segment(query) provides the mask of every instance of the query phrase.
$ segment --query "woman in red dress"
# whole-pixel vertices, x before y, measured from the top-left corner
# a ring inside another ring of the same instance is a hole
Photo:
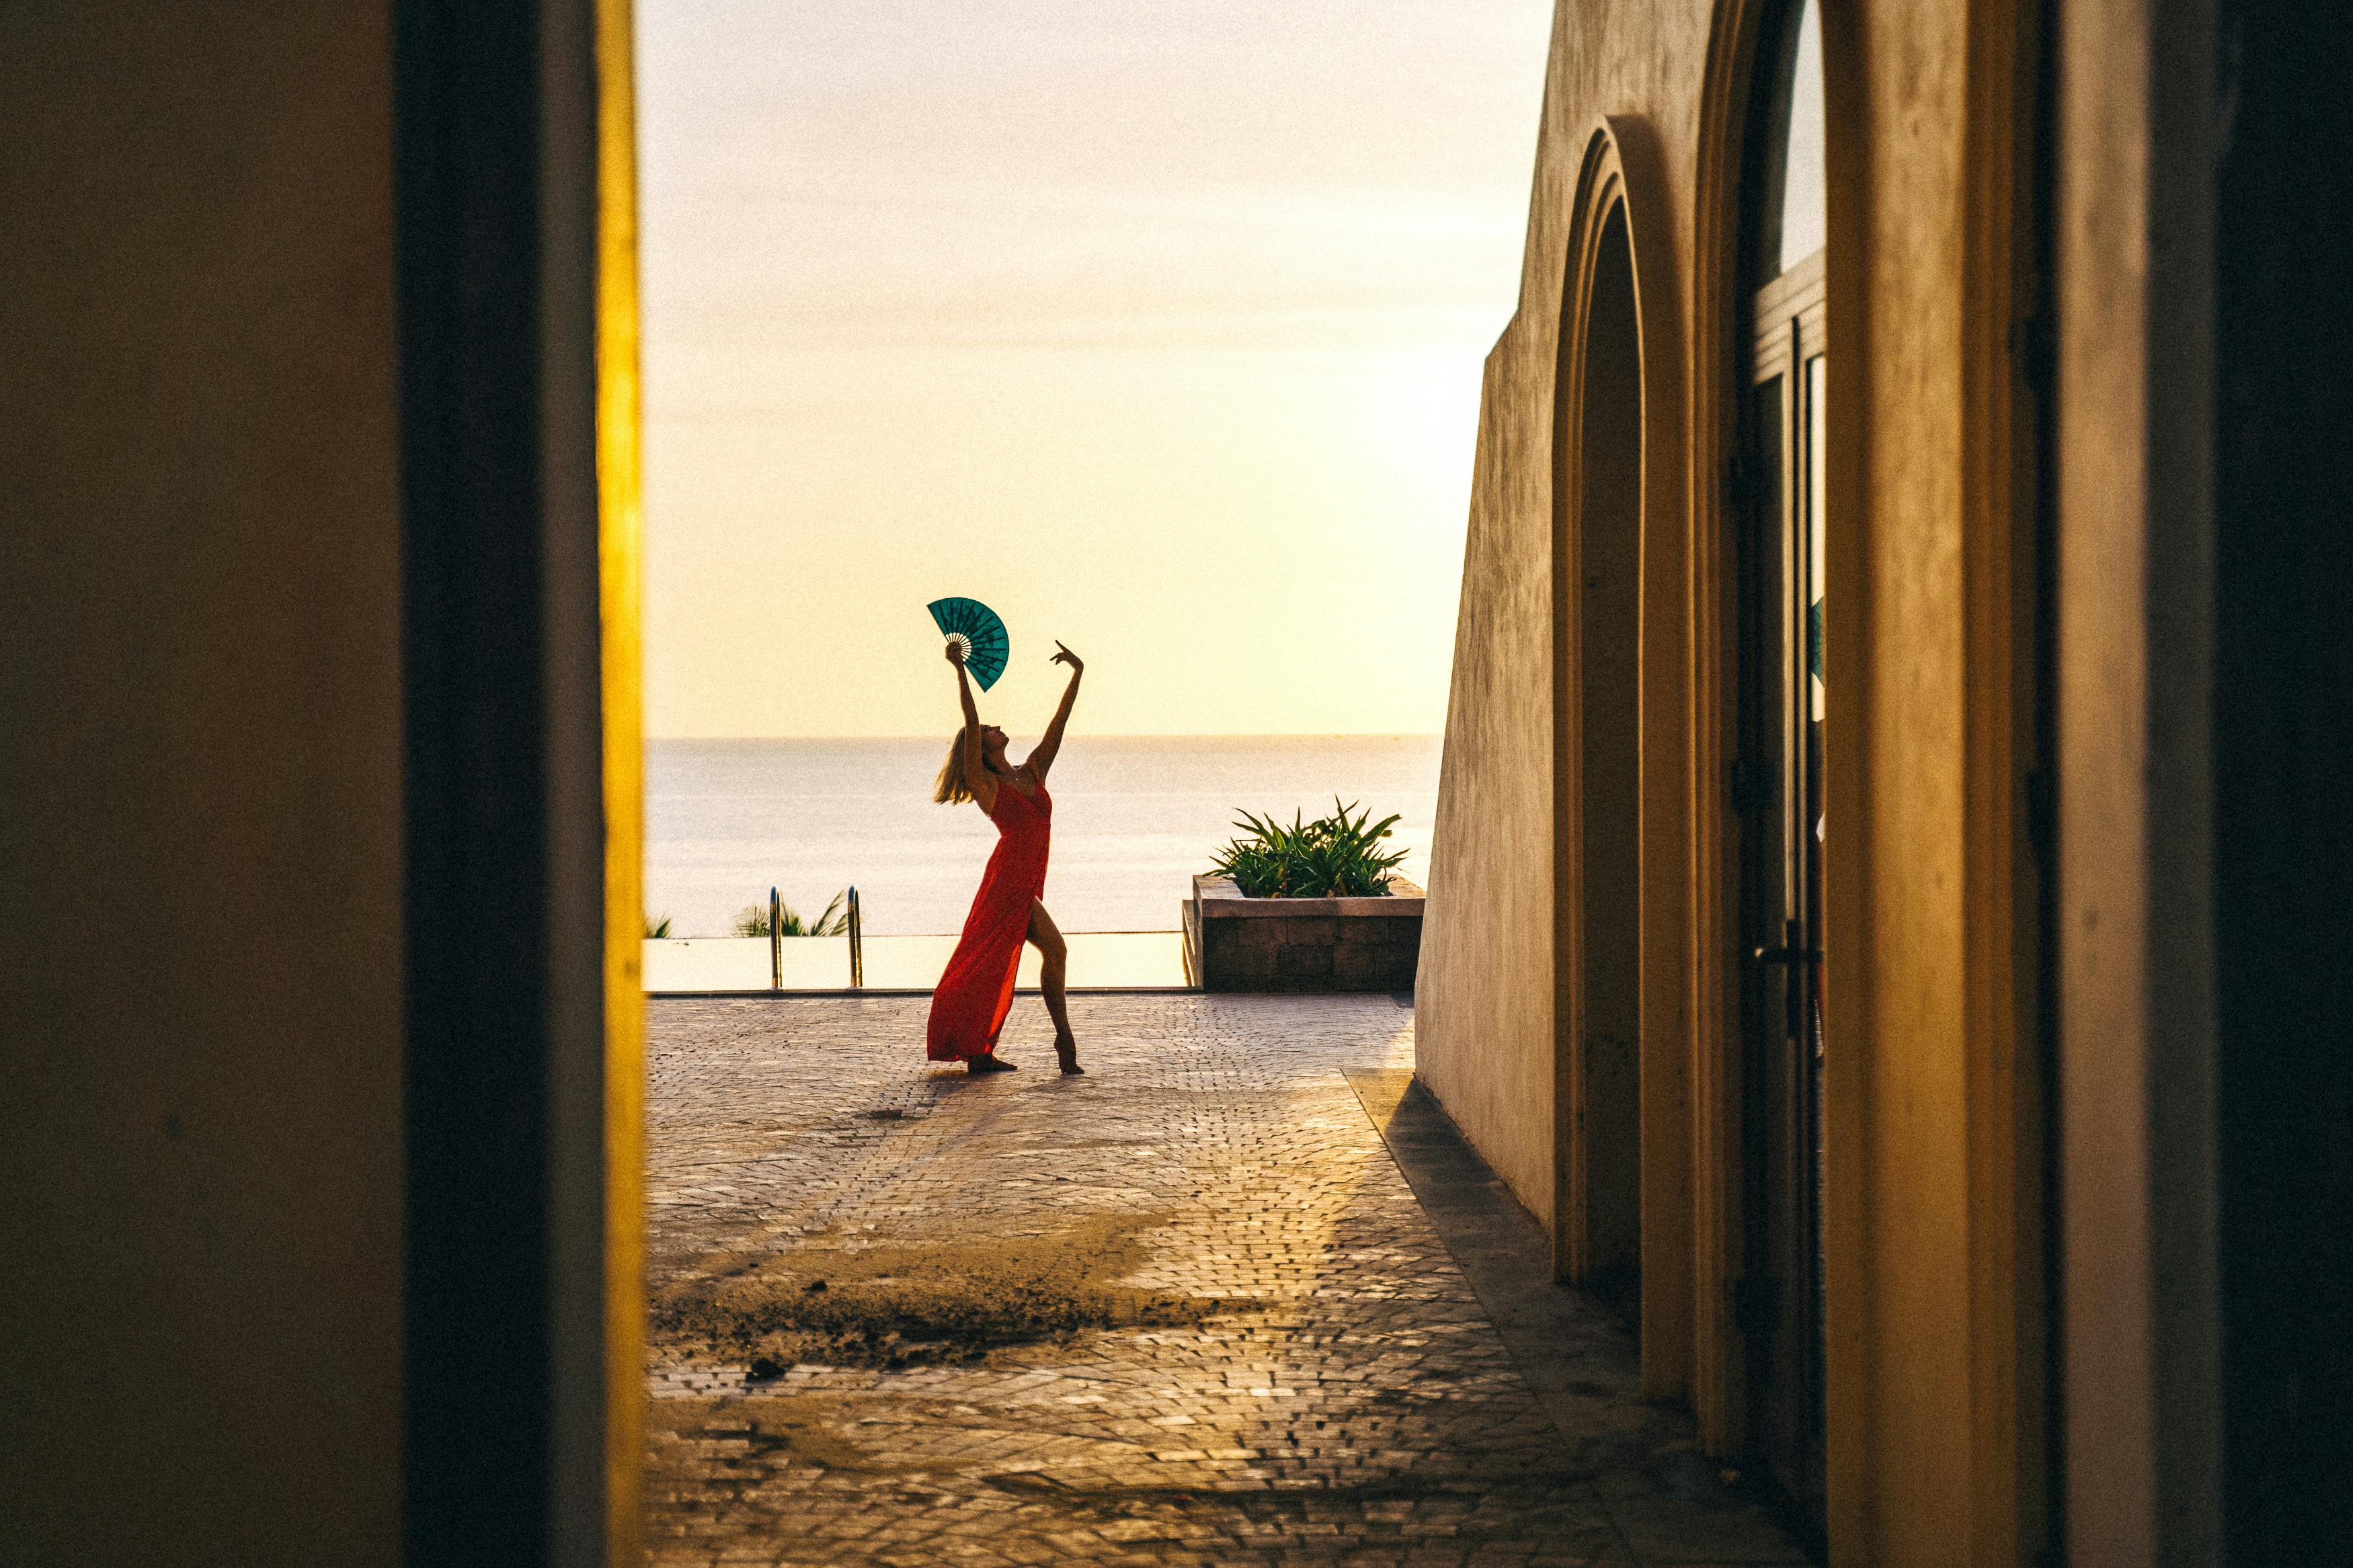
[[[1080,658],[1058,642],[1053,662],[1070,665],[1071,676],[1056,714],[1040,742],[1018,769],[1008,763],[1005,731],[980,722],[965,664],[963,643],[951,640],[945,657],[956,668],[964,723],[938,778],[934,799],[942,805],[974,800],[997,826],[1000,838],[947,969],[935,988],[927,1030],[927,1056],[934,1061],[964,1060],[972,1075],[1015,1070],[996,1056],[997,1040],[1010,1009],[1022,942],[1034,943],[1042,954],[1041,991],[1055,1029],[1055,1046],[1062,1074],[1082,1073],[1065,1001],[1066,945],[1040,900],[1048,864],[1052,803],[1044,784],[1073,705],[1083,668]]]

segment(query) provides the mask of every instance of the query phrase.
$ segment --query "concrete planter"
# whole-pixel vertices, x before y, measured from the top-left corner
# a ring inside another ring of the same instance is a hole
[[[1423,889],[1393,878],[1391,897],[1336,899],[1256,899],[1244,897],[1222,876],[1195,876],[1192,897],[1183,904],[1185,967],[1187,982],[1206,991],[1263,993],[1409,992],[1414,987],[1424,905]]]

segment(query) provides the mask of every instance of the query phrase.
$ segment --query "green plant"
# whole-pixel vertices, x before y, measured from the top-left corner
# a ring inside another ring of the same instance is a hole
[[[1406,857],[1405,850],[1382,851],[1379,841],[1389,837],[1398,815],[1369,825],[1369,811],[1357,811],[1355,803],[1343,806],[1335,797],[1335,814],[1309,823],[1296,812],[1291,827],[1244,811],[1235,826],[1250,829],[1213,858],[1213,868],[1231,879],[1243,896],[1256,898],[1301,898],[1388,896],[1390,873]]]
[[[838,892],[814,921],[807,921],[786,904],[778,904],[780,913],[774,935],[787,937],[842,935],[848,931],[848,916],[844,906],[848,890]],[[734,935],[763,938],[770,936],[770,910],[763,905],[746,906],[734,925]]]
[[[647,915],[644,924],[644,936],[649,940],[669,939],[671,933],[672,918],[666,914],[657,919]]]

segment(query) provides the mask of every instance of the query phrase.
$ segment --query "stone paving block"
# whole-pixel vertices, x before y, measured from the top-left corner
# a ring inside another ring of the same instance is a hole
[[[1412,1014],[1388,997],[1162,994],[1072,998],[1087,1077],[1054,1074],[1045,1018],[1025,999],[1001,1050],[1026,1070],[979,1080],[923,1062],[925,998],[668,999],[649,1005],[648,1237],[650,1285],[660,1301],[765,1269],[814,1270],[865,1254],[916,1276],[957,1247],[1050,1255],[1083,1224],[1133,1226],[1136,1243],[1117,1289],[1197,1304],[1181,1321],[1105,1323],[941,1361],[923,1348],[895,1363],[847,1342],[752,1381],[740,1356],[687,1332],[657,1332],[649,1360],[650,1563],[1095,1564],[1515,1568],[1674,1561],[1799,1561],[1754,1516],[1679,1498],[1651,1472],[1690,1433],[1637,1398],[1630,1348],[1590,1306],[1556,1302],[1576,1360],[1567,1370],[1510,1348],[1451,1247],[1470,1232],[1419,1200],[1378,1125],[1393,1120],[1347,1074],[1409,1075]]]

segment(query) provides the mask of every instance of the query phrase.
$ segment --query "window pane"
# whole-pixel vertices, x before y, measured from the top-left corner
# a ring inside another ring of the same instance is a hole
[[[1781,241],[1778,270],[1786,272],[1826,244],[1825,126],[1822,93],[1821,30],[1819,0],[1806,0],[1799,24],[1790,88],[1779,230]]]

